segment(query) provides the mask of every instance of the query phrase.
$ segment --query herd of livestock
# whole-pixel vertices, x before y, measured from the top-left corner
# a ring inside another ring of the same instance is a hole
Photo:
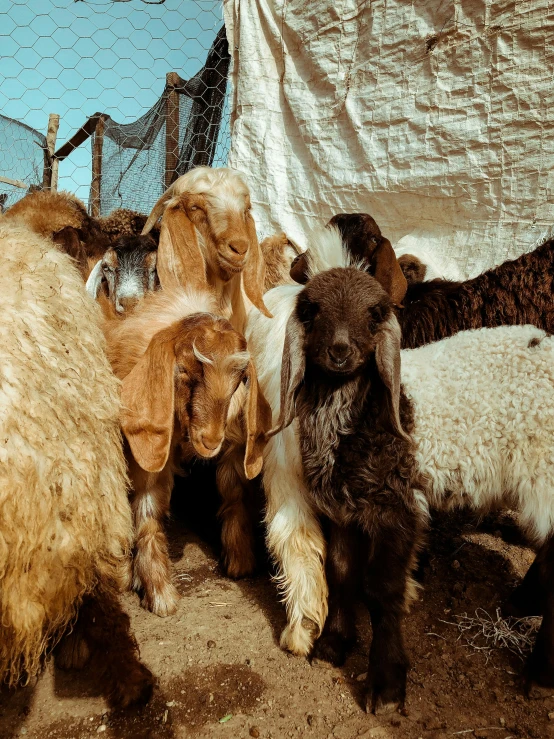
[[[235,170],[199,167],[178,178],[147,215],[121,209],[95,220],[74,195],[46,191],[30,193],[0,217],[0,675],[12,687],[36,676],[51,653],[61,669],[94,665],[110,706],[121,708],[150,700],[155,678],[141,659],[118,594],[132,587],[145,608],[162,617],[176,612],[179,595],[172,581],[164,521],[168,515],[175,474],[197,458],[214,460],[220,503],[222,567],[234,579],[252,574],[256,566],[254,534],[259,522],[247,494],[253,482],[263,499],[266,540],[288,615],[280,646],[293,653],[342,664],[356,641],[355,606],[360,597],[367,605],[373,627],[366,690],[367,711],[391,710],[405,704],[409,645],[404,644],[403,621],[416,591],[414,575],[433,511],[465,506],[479,512],[508,508],[536,546],[537,558],[505,607],[511,614],[544,616],[525,670],[526,683],[554,686],[554,338],[554,240],[465,282],[446,279],[436,255],[397,253],[368,214],[339,214],[311,234],[305,251],[281,233],[258,242],[248,187]]]

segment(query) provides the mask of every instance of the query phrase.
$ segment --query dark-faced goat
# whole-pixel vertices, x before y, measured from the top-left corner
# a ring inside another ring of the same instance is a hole
[[[108,249],[92,270],[86,284],[87,291],[95,300],[102,294],[106,297],[117,314],[121,314],[133,307],[144,295],[156,289],[159,284],[156,271],[157,257],[157,246],[154,240],[149,236],[123,236],[113,246]]]

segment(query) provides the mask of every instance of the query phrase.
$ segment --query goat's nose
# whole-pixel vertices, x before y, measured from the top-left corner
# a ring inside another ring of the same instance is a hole
[[[332,362],[338,366],[342,366],[351,355],[352,351],[351,347],[345,343],[337,343],[332,346],[328,348],[328,353],[330,358]]]
[[[202,443],[205,448],[211,451],[215,450],[219,447],[221,443],[221,439],[215,439],[202,434],[201,439]]]
[[[241,257],[245,256],[248,249],[248,242],[241,239],[237,239],[232,241],[228,242],[228,247],[231,253],[236,256]]]

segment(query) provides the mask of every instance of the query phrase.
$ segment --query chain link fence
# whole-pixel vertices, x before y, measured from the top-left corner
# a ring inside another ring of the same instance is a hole
[[[0,44],[3,59],[0,68],[0,172],[0,209],[6,208],[34,187],[49,187],[70,190],[86,201],[92,214],[105,214],[120,206],[148,212],[163,190],[178,176],[197,164],[225,165],[230,141],[227,96],[228,55],[221,0],[13,0],[0,6]]]

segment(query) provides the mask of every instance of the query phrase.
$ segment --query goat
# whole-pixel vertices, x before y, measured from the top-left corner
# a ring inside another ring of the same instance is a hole
[[[216,312],[228,319],[236,330],[243,332],[247,313],[242,288],[253,305],[267,315],[262,296],[265,278],[265,264],[261,253],[251,212],[250,197],[248,189],[239,173],[227,168],[197,167],[177,179],[156,203],[141,233],[148,234],[162,215],[157,270],[162,289],[183,286],[202,291],[212,290],[216,297]]]
[[[282,284],[289,284],[293,283],[290,273],[291,266],[294,259],[303,253],[299,246],[294,242],[283,232],[264,238],[260,244],[260,248],[265,264],[265,273],[264,292]]]
[[[402,348],[413,348],[445,338],[465,329],[505,325],[532,324],[550,333],[554,332],[554,239],[549,239],[533,251],[506,262],[470,280],[459,282],[436,280],[409,285],[397,313],[402,331]],[[338,227],[347,248],[355,258],[365,260],[371,265],[374,260],[374,247],[371,234],[374,222],[368,214],[344,214],[334,217],[329,223]]]
[[[86,280],[92,267],[103,255],[109,245],[109,239],[102,231],[95,219],[88,215],[85,205],[76,196],[64,191],[39,191],[31,192],[10,207],[4,214],[4,218],[20,222],[36,234],[53,240],[56,245],[75,260],[82,276]]]
[[[57,660],[62,667],[81,667],[89,657],[94,661],[99,680],[111,705],[123,707],[148,700],[152,692],[153,676],[138,659],[138,647],[130,631],[129,619],[119,604],[117,592],[128,580],[132,525],[127,495],[128,482],[120,434],[118,384],[107,362],[98,309],[86,294],[79,273],[69,258],[45,239],[13,219],[0,217],[0,247],[4,256],[0,278],[0,582],[0,678],[12,685],[35,677],[51,649],[59,642]]]
[[[276,431],[298,419],[298,437],[309,501],[314,511],[330,520],[326,570],[329,593],[329,614],[323,632],[314,645],[313,656],[342,665],[355,639],[354,603],[359,590],[363,589],[371,617],[373,632],[368,671],[367,708],[377,710],[404,703],[408,660],[403,643],[402,617],[416,590],[410,576],[427,517],[427,508],[409,434],[413,426],[413,410],[400,385],[400,329],[388,294],[372,276],[354,268],[333,269],[315,276],[296,298],[296,306],[287,323],[283,355],[280,416]]]
[[[92,270],[86,283],[87,292],[96,300],[102,292],[107,297],[117,314],[121,314],[132,307],[147,293],[156,289],[158,282],[156,269],[157,255],[157,247],[155,241],[149,236],[123,236],[113,246],[108,249]]]
[[[247,432],[244,460],[244,474],[248,480],[260,474],[264,436],[270,424],[270,412],[264,397],[258,390],[256,371],[246,349],[246,341],[224,318],[213,314],[215,299],[207,293],[195,293],[176,288],[150,293],[125,321],[110,321],[106,327],[110,358],[116,375],[122,379],[122,429],[130,447],[129,464],[133,489],[132,506],[135,519],[136,547],[133,587],[143,592],[143,605],[158,615],[165,616],[175,612],[179,595],[171,582],[166,542],[161,522],[167,514],[178,460],[188,462],[195,456],[207,459],[216,457],[222,448],[227,424],[235,417],[242,414]],[[221,514],[224,520],[236,514],[236,507],[224,499]],[[235,541],[223,536],[224,551],[227,541]]]

